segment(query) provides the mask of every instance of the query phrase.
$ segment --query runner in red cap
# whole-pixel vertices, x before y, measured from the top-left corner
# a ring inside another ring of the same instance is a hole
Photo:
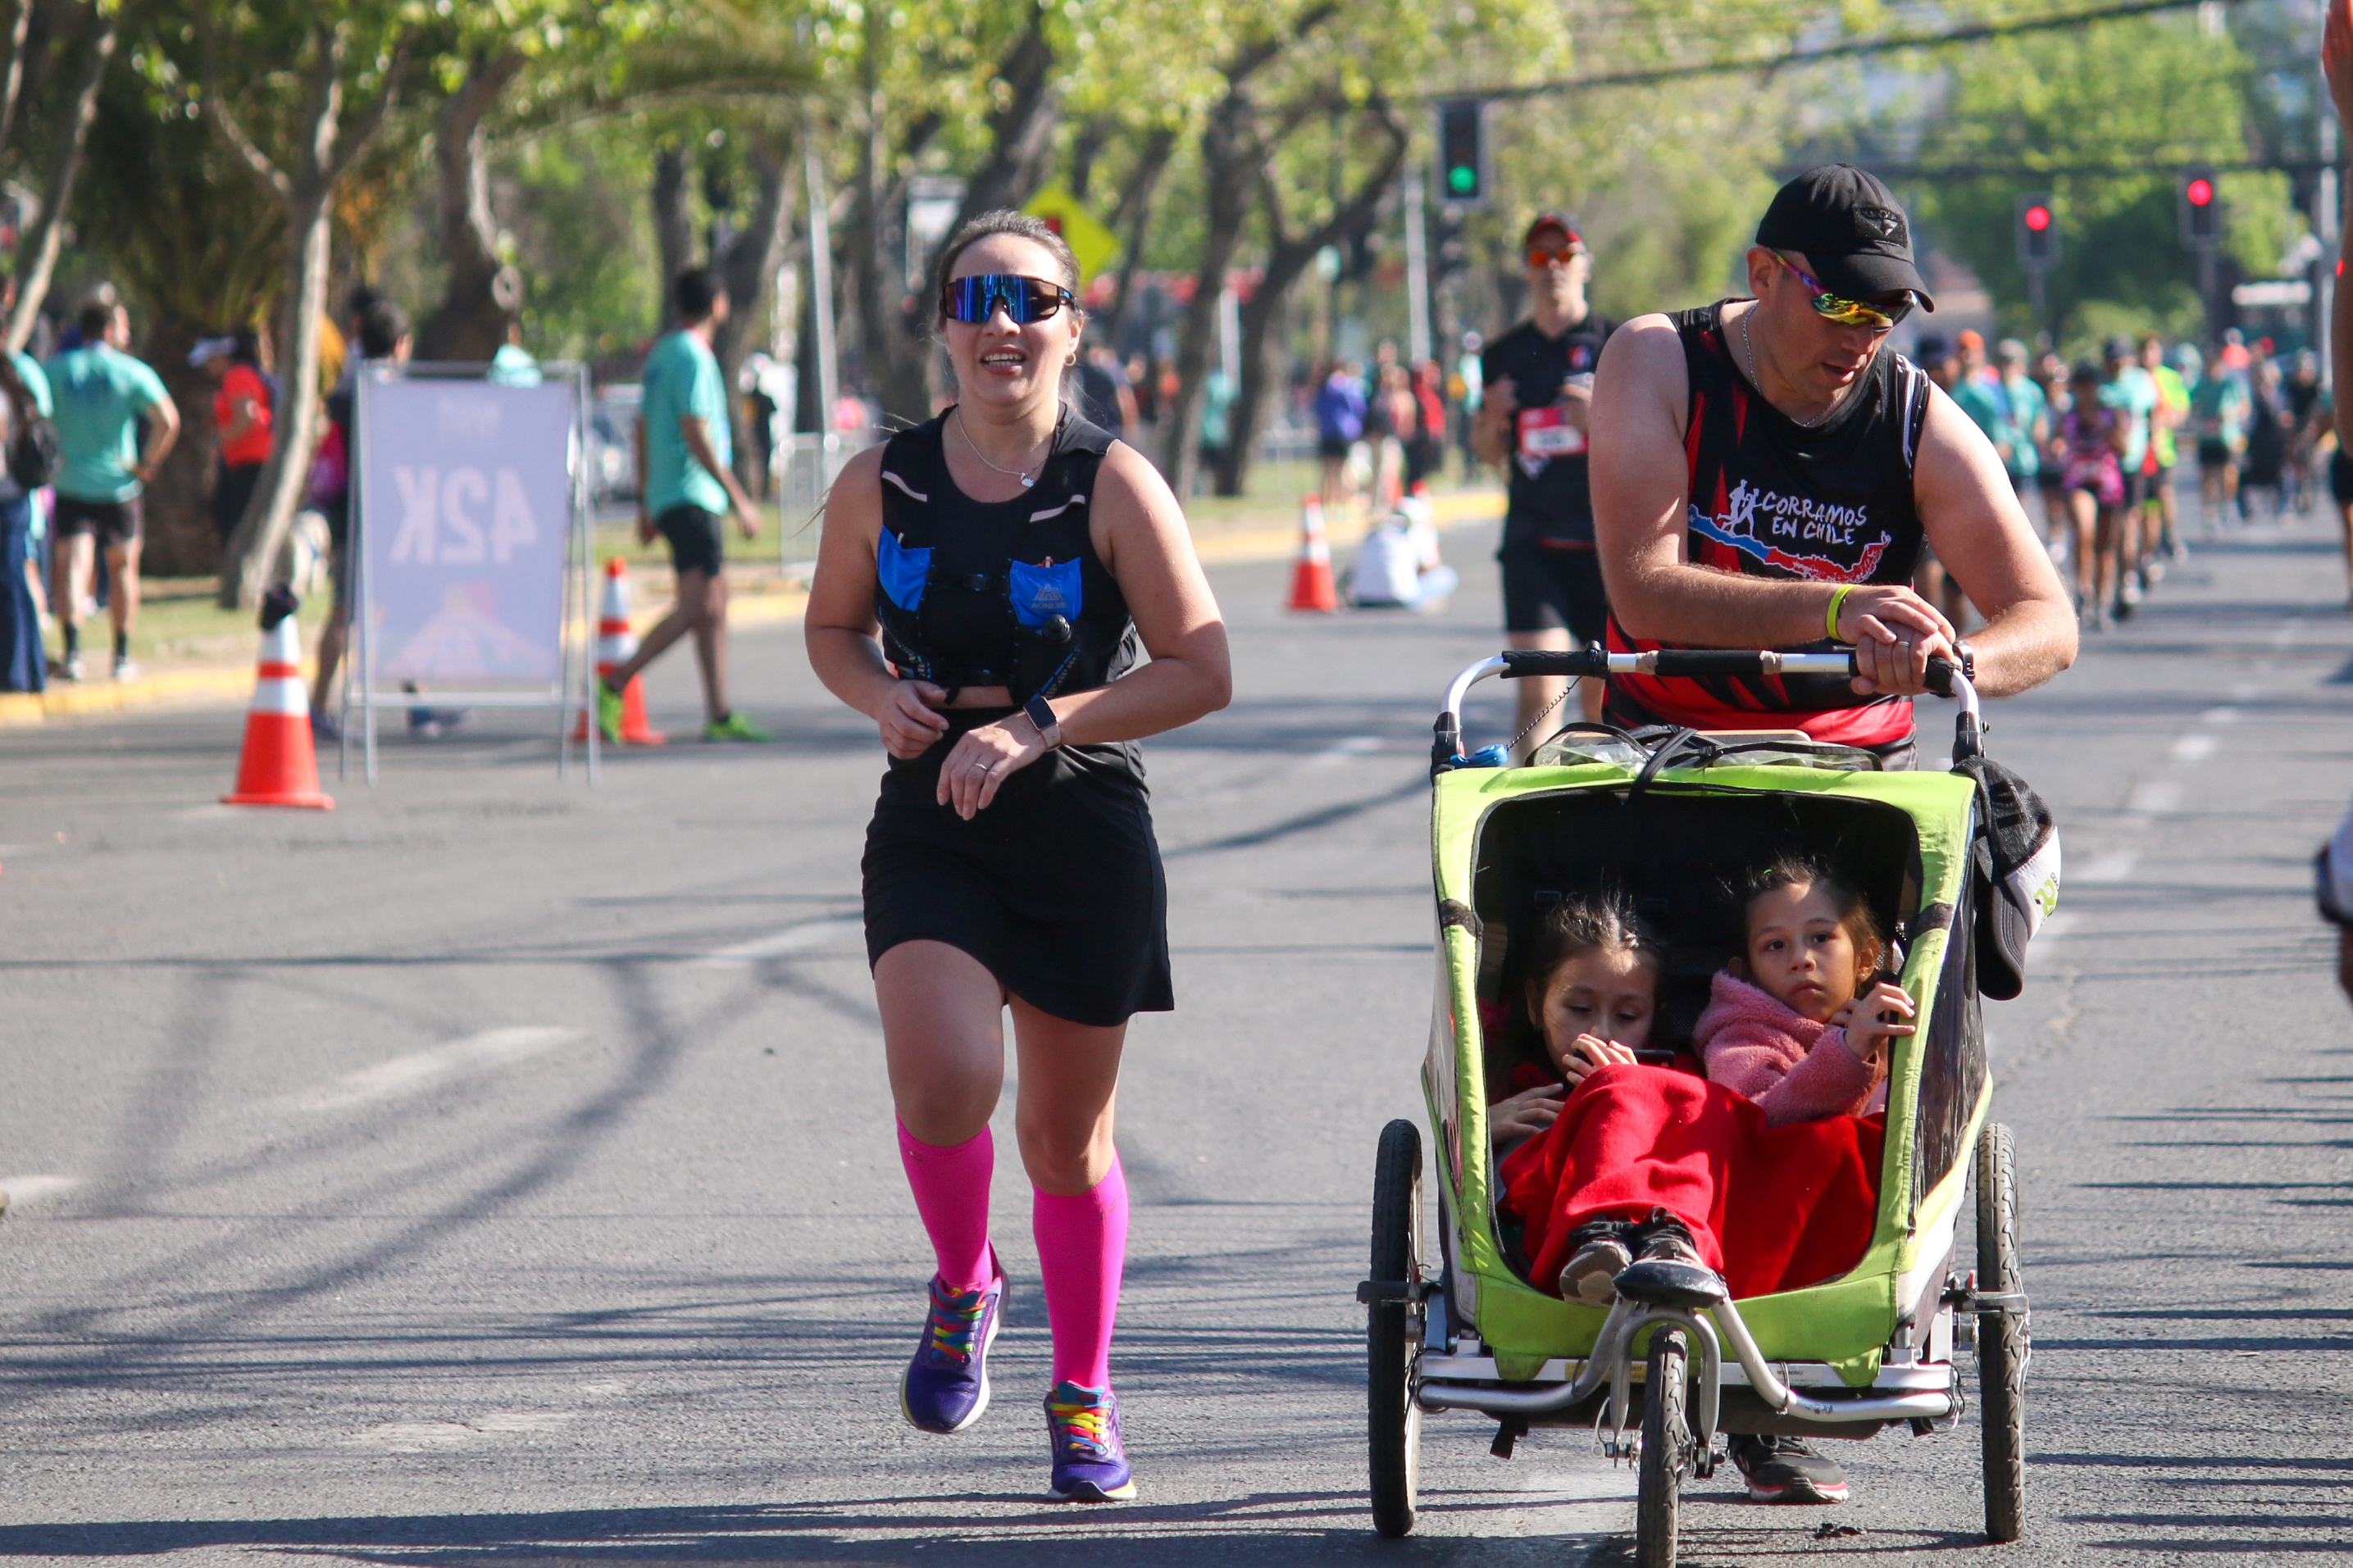
[[[1588,431],[1594,373],[1615,322],[1591,309],[1585,294],[1591,266],[1588,247],[1565,214],[1546,210],[1530,222],[1523,243],[1532,316],[1493,342],[1482,358],[1482,401],[1472,432],[1475,453],[1506,472],[1509,501],[1499,560],[1502,569],[1507,640],[1514,648],[1564,649],[1602,640],[1609,605],[1596,554],[1588,473]],[[1514,732],[1525,732],[1560,699],[1561,680],[1551,678],[1518,680],[1519,718]],[[1585,717],[1600,717],[1599,682],[1584,687]]]
[[[1608,713],[1620,724],[1670,722],[1708,731],[1788,729],[1877,752],[1886,766],[1909,766],[1915,751],[1911,696],[1924,690],[1927,658],[1939,654],[1965,663],[1987,697],[2030,689],[2073,662],[2076,643],[2073,605],[2019,505],[1994,447],[1953,401],[1885,343],[1888,332],[1915,308],[1935,308],[1914,261],[1907,219],[1893,195],[1866,171],[1832,163],[1790,180],[1769,205],[1746,261],[1753,297],[1629,321],[1604,353],[1593,402],[1591,487],[1599,559],[1611,601],[1610,647],[1623,652],[1672,646],[1817,650],[1852,645],[1862,676],[1612,679]],[[1988,624],[1968,642],[1909,585],[1926,542]]]

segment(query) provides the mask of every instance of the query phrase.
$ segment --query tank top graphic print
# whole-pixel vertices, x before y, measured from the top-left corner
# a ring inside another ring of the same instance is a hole
[[[1822,583],[1898,584],[1913,580],[1924,534],[1913,495],[1913,471],[1930,386],[1925,373],[1883,346],[1852,394],[1820,426],[1803,426],[1777,411],[1747,381],[1722,329],[1721,303],[1671,315],[1683,346],[1689,389],[1685,441],[1688,484],[1686,559],[1694,564],[1748,576]],[[1666,722],[1712,730],[1800,729],[1816,740],[1866,746],[1899,742],[1913,731],[1910,699],[1855,693],[1845,678],[1812,676],[1667,678],[1637,675],[1612,679],[1608,710],[1611,721],[1626,725]],[[1636,652],[1682,646],[1630,637],[1612,614],[1608,627],[1611,651]],[[1833,651],[1840,646],[1826,639],[1790,651]]]

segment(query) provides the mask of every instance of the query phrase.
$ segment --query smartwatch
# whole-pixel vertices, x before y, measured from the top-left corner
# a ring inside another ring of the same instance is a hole
[[[1046,748],[1050,751],[1061,743],[1058,719],[1043,694],[1032,697],[1023,707],[1023,712],[1036,729]]]

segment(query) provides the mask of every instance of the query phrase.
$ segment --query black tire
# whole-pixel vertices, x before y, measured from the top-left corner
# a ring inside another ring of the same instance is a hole
[[[2014,1314],[1980,1315],[1976,1323],[1986,1532],[1993,1542],[2015,1542],[2021,1535],[2024,1481],[2023,1389],[2028,1335],[2024,1321]],[[2023,1289],[2017,1234],[2017,1204],[2011,1138],[2005,1125],[1988,1123],[1977,1147],[1977,1279],[1979,1290],[2015,1294]]]
[[[1376,1529],[1382,1537],[1402,1537],[1410,1531],[1416,1521],[1420,1412],[1415,1394],[1425,1312],[1419,1302],[1381,1300],[1368,1306],[1368,1452],[1371,1498]],[[1395,1120],[1383,1130],[1377,1157],[1369,1273],[1374,1280],[1413,1282],[1419,1278],[1422,1162],[1419,1129],[1409,1121]]]
[[[1692,1461],[1692,1442],[1686,1411],[1688,1386],[1686,1340],[1683,1330],[1658,1326],[1651,1329],[1643,1397],[1643,1415],[1638,1474],[1637,1568],[1673,1568],[1677,1556],[1680,1489]]]

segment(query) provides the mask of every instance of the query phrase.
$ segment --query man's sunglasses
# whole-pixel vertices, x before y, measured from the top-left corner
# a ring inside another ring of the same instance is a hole
[[[1916,297],[1906,290],[1899,302],[1873,304],[1852,300],[1829,292],[1824,285],[1777,251],[1769,253],[1810,291],[1810,304],[1818,315],[1838,325],[1866,328],[1875,332],[1886,332],[1909,316],[1916,303]]]
[[[1529,246],[1526,250],[1526,263],[1531,268],[1542,268],[1556,263],[1565,267],[1568,265],[1574,257],[1585,254],[1585,247],[1580,244],[1572,243],[1567,246],[1556,247]]]
[[[1058,284],[1021,275],[985,274],[949,279],[943,287],[942,310],[949,319],[965,323],[986,323],[1001,305],[1015,324],[1027,324],[1049,319],[1067,305],[1075,305],[1075,296]]]

